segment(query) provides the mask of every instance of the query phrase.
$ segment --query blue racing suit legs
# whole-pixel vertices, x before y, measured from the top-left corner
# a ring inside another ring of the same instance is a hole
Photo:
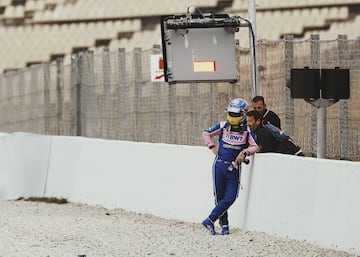
[[[254,139],[250,133],[246,130],[241,129],[240,126],[231,126],[227,121],[223,121],[217,123],[213,126],[203,131],[203,135],[205,142],[209,149],[212,149],[216,146],[212,139],[213,137],[218,136],[218,145],[216,153],[216,157],[212,167],[213,179],[215,202],[216,204],[208,217],[202,224],[213,234],[215,220],[216,222],[218,219],[220,224],[224,229],[225,225],[228,229],[228,215],[227,211],[237,198],[240,181],[241,164],[238,169],[228,170],[228,168],[231,164],[242,152],[244,156],[253,154],[256,152],[257,146]]]
[[[217,158],[216,158],[214,162],[213,169],[214,193],[216,204],[215,208],[211,212],[209,217],[214,223],[218,218],[221,226],[228,225],[228,216],[227,211],[234,202],[238,196],[239,182],[239,170],[234,168],[231,172],[227,170],[231,162],[225,162]]]

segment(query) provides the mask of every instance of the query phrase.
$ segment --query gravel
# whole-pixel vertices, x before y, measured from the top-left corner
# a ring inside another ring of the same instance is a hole
[[[228,257],[276,257],[314,256],[319,257],[344,257],[357,256],[345,252],[322,248],[306,242],[271,236],[261,232],[245,231],[230,228],[230,235],[224,236],[212,236],[200,224],[183,222],[178,220],[167,220],[152,215],[130,212],[120,209],[111,210],[100,207],[73,203],[63,204],[51,204],[39,202],[17,201],[0,201],[0,257],[71,257],[152,256],[207,257],[211,256]]]

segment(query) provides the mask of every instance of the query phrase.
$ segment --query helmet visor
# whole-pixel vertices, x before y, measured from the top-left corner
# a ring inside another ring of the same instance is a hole
[[[236,116],[232,116],[229,114],[233,114],[235,113],[228,113],[228,117],[227,118],[230,124],[234,126],[239,125],[239,124],[245,117],[245,115],[238,116],[240,114],[236,113],[235,114]]]
[[[225,111],[235,113],[239,113],[243,110],[241,108],[232,106],[230,106],[226,108]]]
[[[232,117],[241,117],[245,115],[245,112],[241,110],[240,112],[228,112],[228,115]]]

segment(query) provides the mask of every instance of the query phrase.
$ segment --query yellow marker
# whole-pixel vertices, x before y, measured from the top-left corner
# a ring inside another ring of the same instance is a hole
[[[193,68],[194,72],[215,72],[216,70],[216,68],[215,61],[194,61],[193,64]]]

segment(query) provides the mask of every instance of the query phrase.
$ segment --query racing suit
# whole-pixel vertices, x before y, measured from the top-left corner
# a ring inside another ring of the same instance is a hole
[[[248,131],[242,131],[238,129],[240,127],[232,126],[226,121],[218,123],[211,127],[203,131],[202,135],[206,144],[210,149],[216,145],[211,139],[215,136],[219,136],[218,143],[218,152],[212,166],[215,202],[215,208],[210,212],[209,219],[214,223],[218,218],[221,226],[228,226],[228,216],[227,211],[237,198],[238,194],[241,165],[231,171],[227,170],[231,164],[242,151],[249,155],[256,153],[257,145],[253,137]]]

